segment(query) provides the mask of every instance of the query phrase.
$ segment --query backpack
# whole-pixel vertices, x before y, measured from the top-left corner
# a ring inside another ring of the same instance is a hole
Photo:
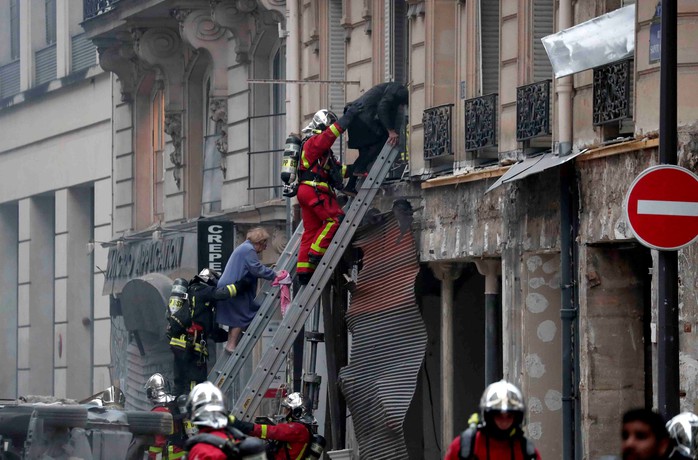
[[[474,459],[474,452],[476,435],[480,426],[471,426],[460,434],[460,447],[459,458],[462,460]],[[534,444],[529,439],[524,436],[520,436],[520,444],[522,451],[524,460],[536,460],[536,452]]]
[[[193,320],[200,316],[208,307],[204,304],[197,305],[193,304],[192,299],[196,296],[196,291],[206,286],[200,282],[192,280],[188,287],[186,298],[181,301],[181,305],[173,314],[171,308],[167,308],[167,335],[169,338],[178,337],[186,333],[188,328],[191,327]],[[206,323],[206,327],[211,328]]]

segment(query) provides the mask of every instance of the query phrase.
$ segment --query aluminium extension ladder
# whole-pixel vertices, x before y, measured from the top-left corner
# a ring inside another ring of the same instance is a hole
[[[291,303],[269,346],[263,353],[262,357],[246,385],[237,398],[230,413],[241,420],[250,420],[260,405],[267,389],[272,382],[281,365],[285,361],[295,339],[318,302],[324,289],[337,265],[347,248],[399,152],[398,146],[390,146],[387,142],[379,154],[356,196],[351,202],[348,210],[326,252],[307,285],[302,287]],[[264,290],[261,295],[266,296],[255,318],[233,354],[220,359],[209,376],[209,380],[218,386],[224,393],[229,389],[238,373],[243,367],[245,361],[249,359],[253,348],[270,319],[279,298],[278,289]],[[288,270],[290,274],[294,270],[303,226],[299,226],[280,258],[276,268]]]

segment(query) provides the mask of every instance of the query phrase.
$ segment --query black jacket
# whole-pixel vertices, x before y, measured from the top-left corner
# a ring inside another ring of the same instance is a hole
[[[397,114],[399,105],[408,103],[408,89],[401,84],[393,82],[377,84],[356,100],[347,104],[346,108],[354,104],[362,104],[362,108],[349,126],[349,139],[348,144],[349,148],[358,148],[378,141],[382,138],[387,137],[387,131],[392,129],[396,130],[398,126]]]

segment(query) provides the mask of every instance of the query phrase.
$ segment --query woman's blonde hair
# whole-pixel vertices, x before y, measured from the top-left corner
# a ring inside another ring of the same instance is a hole
[[[269,233],[262,227],[256,227],[251,229],[247,232],[246,239],[250,241],[251,243],[256,244],[268,240],[270,237]]]

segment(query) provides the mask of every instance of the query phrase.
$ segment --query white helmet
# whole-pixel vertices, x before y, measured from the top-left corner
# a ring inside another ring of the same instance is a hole
[[[666,425],[667,430],[670,436],[674,441],[676,445],[675,449],[679,451],[684,455],[690,458],[698,458],[698,416],[690,412],[683,412],[673,417]]]
[[[282,407],[289,409],[287,417],[293,420],[299,420],[303,417],[308,414],[307,401],[305,397],[299,392],[294,392],[285,397],[282,401],[281,404]]]
[[[327,128],[338,120],[337,116],[331,111],[326,109],[321,109],[315,113],[311,121],[302,131],[303,133],[307,135],[324,131]]]
[[[194,425],[203,426],[207,426],[216,429],[224,428],[228,422],[227,412],[225,406],[222,392],[212,382],[206,381],[195,386],[190,393],[186,405],[190,420]]]
[[[144,387],[146,392],[146,395],[150,402],[154,404],[165,404],[173,401],[174,397],[169,392],[169,385],[166,379],[159,373],[154,373],[147,381]]]
[[[518,427],[522,424],[526,408],[521,391],[514,385],[504,380],[490,384],[484,391],[480,401],[480,407],[485,425],[489,430],[496,430],[496,426],[493,422],[493,417],[498,413],[510,413],[514,414],[514,426]]]
[[[220,278],[220,274],[216,271],[209,268],[205,268],[200,271],[200,273],[194,277],[198,279],[204,283],[215,286]]]

